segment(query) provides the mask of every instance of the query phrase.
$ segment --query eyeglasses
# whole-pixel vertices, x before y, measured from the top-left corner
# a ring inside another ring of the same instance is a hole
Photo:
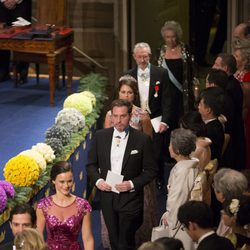
[[[184,224],[183,225],[182,223],[180,228],[183,232],[184,231],[186,230],[184,229],[188,227]]]

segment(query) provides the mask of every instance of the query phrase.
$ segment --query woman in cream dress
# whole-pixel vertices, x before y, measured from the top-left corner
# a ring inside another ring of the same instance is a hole
[[[168,189],[168,195],[166,205],[166,211],[162,217],[163,223],[169,227],[169,236],[172,237],[176,234],[175,238],[180,239],[183,243],[185,250],[190,250],[194,249],[193,241],[186,232],[180,229],[180,223],[178,222],[177,215],[179,207],[190,199],[191,190],[193,189],[194,183],[199,171],[198,168],[199,160],[195,158],[191,158],[190,155],[196,148],[196,136],[189,130],[188,130],[182,128],[172,131],[170,140],[170,144],[169,149],[171,157],[178,161],[171,171],[167,187]]]

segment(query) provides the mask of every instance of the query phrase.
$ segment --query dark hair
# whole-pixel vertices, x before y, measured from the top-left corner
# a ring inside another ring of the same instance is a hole
[[[221,89],[225,89],[227,85],[228,81],[228,76],[225,71],[224,71],[220,69],[211,68],[208,72],[207,76],[207,80],[209,83],[213,83],[217,86],[223,88]]]
[[[197,111],[191,111],[189,112],[188,112],[181,117],[179,122],[180,126],[181,127],[185,129],[190,129],[197,137],[206,136],[206,127],[204,122],[202,119],[201,114]]]
[[[130,75],[125,75],[123,76],[119,79],[118,92],[120,91],[121,87],[125,85],[131,88],[133,92],[134,96],[133,104],[137,102],[139,97],[139,93],[138,89],[137,80],[133,77]]]
[[[210,87],[203,90],[200,95],[200,99],[203,99],[204,104],[212,110],[214,116],[218,117],[223,112],[225,104],[225,96],[224,92],[221,88],[215,87]]]
[[[179,208],[177,217],[181,224],[184,224],[187,228],[190,222],[196,223],[199,227],[204,229],[208,229],[213,227],[213,218],[212,211],[209,206],[209,205],[204,202],[200,201],[188,201],[188,202],[184,204]]]
[[[220,57],[222,60],[222,66],[227,66],[229,70],[230,75],[235,73],[237,69],[237,65],[235,57],[231,54],[221,53],[216,57]]]
[[[52,167],[50,175],[51,181],[56,179],[57,175],[60,175],[58,174],[69,172],[69,171],[73,173],[73,172],[72,168],[71,163],[70,163],[66,161],[60,161],[56,163],[55,163]]]
[[[242,173],[246,178],[248,182],[248,187],[247,192],[250,192],[250,169],[244,169],[241,171]]]
[[[35,225],[36,221],[36,213],[33,207],[30,205],[26,203],[22,204],[18,204],[13,207],[10,213],[10,219],[9,217],[10,222],[12,222],[13,216],[19,214],[23,214],[28,213],[30,215],[31,219],[32,226],[33,225]]]
[[[160,238],[154,241],[154,242],[162,244],[165,247],[167,247],[167,249],[172,250],[180,250],[184,249],[183,244],[180,239],[165,237],[161,237],[163,238]]]
[[[243,227],[244,226],[248,224],[250,224],[250,196],[248,195],[243,195],[240,199],[239,211],[238,211],[236,219],[236,224],[237,224]]]
[[[130,113],[131,115],[133,105],[129,101],[120,99],[118,99],[114,100],[111,104],[111,114],[112,112],[114,107],[123,107],[123,106],[127,107],[129,115]]]

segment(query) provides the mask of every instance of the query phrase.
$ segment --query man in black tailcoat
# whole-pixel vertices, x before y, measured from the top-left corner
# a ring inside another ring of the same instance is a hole
[[[87,171],[91,181],[101,192],[101,207],[106,225],[109,233],[109,237],[112,250],[130,250],[135,249],[135,234],[137,230],[143,222],[144,186],[155,178],[157,172],[157,168],[153,153],[151,138],[147,135],[129,126],[132,109],[132,104],[125,100],[114,100],[111,106],[111,117],[114,127],[97,131],[89,152],[87,167]],[[116,184],[109,181],[110,177],[121,179]]]

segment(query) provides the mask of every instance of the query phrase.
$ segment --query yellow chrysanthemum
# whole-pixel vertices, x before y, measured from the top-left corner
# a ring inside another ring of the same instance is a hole
[[[39,175],[39,166],[34,159],[24,155],[17,155],[9,160],[6,164],[4,170],[4,176],[6,180],[15,185],[20,186],[30,186],[34,184],[35,184],[38,179]]]
[[[26,150],[21,152],[20,155],[24,155],[29,157],[35,160],[39,166],[40,170],[40,172],[43,172],[45,170],[47,165],[45,160],[43,156],[37,151],[32,149],[28,150]]]

